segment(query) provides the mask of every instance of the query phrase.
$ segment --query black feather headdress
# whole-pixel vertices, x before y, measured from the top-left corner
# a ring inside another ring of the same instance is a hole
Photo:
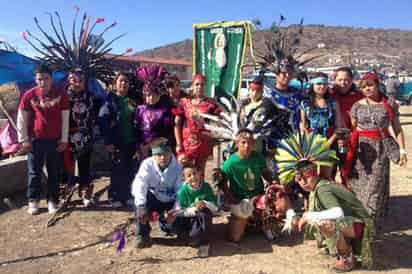
[[[106,27],[99,33],[94,33],[96,25],[105,22],[104,18],[98,18],[92,22],[91,17],[84,13],[80,25],[79,31],[76,31],[76,27],[77,19],[80,9],[76,6],[74,19],[72,25],[71,38],[64,31],[62,19],[57,11],[53,14],[47,13],[49,17],[51,31],[47,32],[40,24],[36,16],[34,19],[36,25],[43,37],[41,39],[29,31],[23,32],[23,37],[39,55],[37,59],[50,66],[53,70],[67,72],[76,69],[80,69],[87,75],[108,83],[113,78],[113,72],[111,66],[111,61],[119,55],[109,59],[104,56],[112,50],[111,46],[114,42],[125,35],[125,33],[119,35],[107,43],[103,40],[103,35],[118,24],[115,22]],[[124,53],[129,53],[133,49],[127,49]]]
[[[270,28],[269,33],[266,37],[264,43],[264,54],[256,54],[259,59],[259,63],[263,70],[273,72],[276,74],[283,71],[295,72],[299,79],[301,74],[301,67],[305,64],[321,56],[321,55],[314,56],[304,59],[301,58],[303,57],[315,49],[323,47],[323,44],[319,44],[315,47],[302,52],[298,52],[304,27],[303,24],[303,17],[299,22],[297,31],[289,31],[289,28],[281,28],[281,25],[285,22],[286,18],[281,14],[279,22],[274,22]]]

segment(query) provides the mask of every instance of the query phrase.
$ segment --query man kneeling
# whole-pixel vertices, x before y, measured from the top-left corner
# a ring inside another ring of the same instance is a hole
[[[181,177],[182,170],[180,165],[177,161],[166,138],[161,137],[153,140],[151,146],[152,156],[143,161],[135,178],[132,185],[132,191],[135,201],[137,222],[136,233],[137,237],[136,248],[143,248],[151,245],[150,232],[151,228],[149,222],[150,217],[156,211],[159,215],[160,228],[167,233],[171,231],[166,219],[166,213],[174,207],[178,190],[182,184]]]
[[[247,129],[241,129],[236,136],[236,145],[237,151],[230,156],[224,163],[222,169],[223,174],[228,179],[229,184],[224,180],[220,183],[219,188],[223,189],[225,197],[225,201],[231,212],[231,216],[229,222],[228,236],[229,240],[238,243],[242,238],[249,220],[261,217],[255,214],[255,204],[265,193],[262,177],[269,182],[273,184],[277,184],[273,179],[273,174],[266,166],[266,160],[262,154],[252,150],[255,142],[253,132]],[[290,208],[290,203],[287,195],[281,195],[272,206],[276,208],[276,214],[275,218],[280,220],[286,215],[286,211]],[[268,239],[272,239],[271,231],[262,226],[263,231]],[[265,220],[257,220],[262,224]]]
[[[309,161],[303,161],[298,164],[298,174],[295,179],[304,190],[310,192],[309,211],[304,214],[297,224],[300,231],[308,224],[318,231],[322,236],[326,238],[326,243],[330,252],[337,252],[339,259],[334,268],[335,271],[342,272],[350,271],[356,267],[357,261],[354,255],[359,255],[364,265],[370,267],[372,264],[369,236],[371,223],[368,213],[354,194],[341,185],[321,179],[318,175],[317,166]]]

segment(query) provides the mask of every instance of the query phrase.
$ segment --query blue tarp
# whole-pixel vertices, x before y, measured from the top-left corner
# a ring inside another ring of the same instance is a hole
[[[35,69],[40,62],[34,59],[33,59],[12,51],[0,50],[0,85],[2,84],[14,82],[18,85],[20,91],[23,92],[28,89],[34,86],[34,73]],[[106,93],[97,80],[91,77],[88,82],[88,89],[92,91],[97,101],[102,102],[106,98]],[[53,72],[53,78],[55,85],[63,85],[66,78],[66,73],[60,72]]]
[[[34,71],[37,65],[38,65],[38,61],[15,52],[3,50],[0,50],[0,84],[3,84],[11,82],[28,82],[33,81],[34,77]]]

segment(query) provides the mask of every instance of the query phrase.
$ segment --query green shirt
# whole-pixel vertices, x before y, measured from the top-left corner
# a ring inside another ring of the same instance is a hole
[[[130,144],[136,142],[135,137],[133,133],[133,129],[131,121],[131,116],[134,110],[130,108],[128,98],[127,96],[119,96],[120,106],[120,119],[123,136],[123,142],[126,144]]]
[[[344,217],[336,220],[336,227],[339,231],[344,227],[355,222],[361,222],[364,224],[363,233],[363,237],[360,239],[352,239],[352,248],[355,255],[360,255],[364,266],[371,267],[373,263],[370,242],[370,233],[373,225],[368,213],[361,203],[356,197],[354,193],[348,190],[342,186],[325,180],[320,180],[310,195],[309,210],[312,211],[321,211],[336,207],[340,207],[344,213]],[[335,235],[331,237],[326,237],[326,244],[330,250],[336,250],[337,239]],[[315,227],[310,227],[307,236],[310,236],[310,232],[315,234],[313,235],[319,237],[319,230]]]
[[[264,186],[261,178],[263,169],[266,167],[266,161],[264,157],[259,153],[253,150],[251,154],[247,159],[240,159],[236,152],[230,156],[224,163],[222,169],[224,173],[228,176],[230,184],[230,190],[235,197],[239,199],[251,198],[259,194],[264,194]]]
[[[360,201],[356,197],[354,193],[348,190],[340,185],[329,182],[325,180],[320,180],[316,186],[313,192],[311,192],[310,197],[312,201],[314,211],[320,211],[329,209],[334,207],[338,207],[342,208],[345,217],[350,216],[361,220],[370,216]]]
[[[206,201],[214,203],[216,206],[216,197],[212,189],[208,183],[204,182],[200,185],[200,189],[192,189],[188,183],[184,183],[180,188],[178,192],[178,201],[181,208],[188,208],[192,206],[195,202],[200,201]]]

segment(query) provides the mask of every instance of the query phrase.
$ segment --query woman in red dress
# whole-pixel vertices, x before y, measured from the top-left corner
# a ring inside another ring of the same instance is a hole
[[[178,159],[192,161],[204,171],[205,166],[207,159],[213,152],[212,139],[204,127],[204,118],[199,114],[203,113],[212,114],[218,114],[220,111],[214,99],[205,97],[205,93],[206,77],[201,74],[196,74],[193,79],[192,84],[193,91],[192,92],[191,97],[180,99],[178,107],[174,113],[176,115],[175,122],[175,126],[176,150],[178,155]]]

